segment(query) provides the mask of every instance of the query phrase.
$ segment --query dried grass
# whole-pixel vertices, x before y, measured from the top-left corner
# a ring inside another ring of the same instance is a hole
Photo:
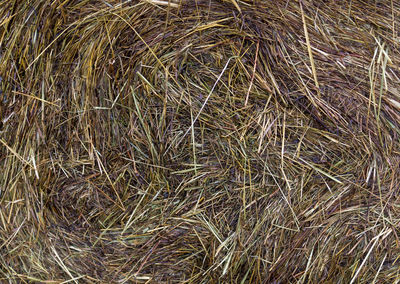
[[[7,0],[0,2],[0,195],[0,283],[398,283],[400,279],[400,245],[399,241],[400,199],[400,71],[399,34],[400,4],[396,1],[266,1],[213,1],[146,1],[92,0],[40,1]]]

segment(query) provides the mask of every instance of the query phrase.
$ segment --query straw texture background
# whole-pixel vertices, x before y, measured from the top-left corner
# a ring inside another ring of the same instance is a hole
[[[400,3],[396,1],[350,1],[184,0],[177,2],[158,0],[137,1],[101,0],[2,0],[0,8],[0,283],[399,283],[400,245],[399,241],[400,203],[400,52]]]

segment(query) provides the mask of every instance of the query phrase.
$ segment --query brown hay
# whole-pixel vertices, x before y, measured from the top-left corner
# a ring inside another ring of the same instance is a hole
[[[151,0],[141,1],[99,0],[33,1],[9,0],[0,2],[0,281],[10,283],[100,283],[397,283],[400,279],[399,259],[400,183],[400,73],[399,32],[400,6],[397,1],[237,1],[175,1]]]

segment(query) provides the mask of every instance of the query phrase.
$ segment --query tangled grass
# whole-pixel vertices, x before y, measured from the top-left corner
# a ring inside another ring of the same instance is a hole
[[[8,0],[0,3],[0,282],[11,283],[398,283],[400,279],[400,194],[400,52],[400,3],[396,1],[352,1],[184,0],[180,1],[154,0],[133,1],[111,0]]]

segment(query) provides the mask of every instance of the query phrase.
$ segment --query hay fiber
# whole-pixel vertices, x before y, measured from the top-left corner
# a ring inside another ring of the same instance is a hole
[[[391,283],[400,283],[400,2],[396,0],[292,0],[0,0],[0,283]]]

